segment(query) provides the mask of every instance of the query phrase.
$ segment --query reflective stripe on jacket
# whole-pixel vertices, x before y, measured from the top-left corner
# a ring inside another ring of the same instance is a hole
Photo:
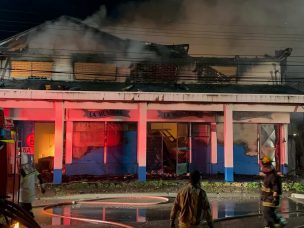
[[[178,211],[179,213],[179,227],[193,227],[198,226],[201,222],[204,217],[209,223],[212,222],[212,217],[211,215],[209,202],[207,196],[205,192],[201,187],[189,184],[181,189],[178,193],[171,211],[170,218],[171,220],[175,220]]]
[[[269,172],[265,173],[266,174],[264,178],[263,183],[261,190],[261,197],[262,205],[266,207],[275,207],[277,206],[273,203],[274,199],[274,192],[276,192],[278,196],[279,197],[282,193],[282,186],[281,177],[277,174],[275,170],[274,169]]]

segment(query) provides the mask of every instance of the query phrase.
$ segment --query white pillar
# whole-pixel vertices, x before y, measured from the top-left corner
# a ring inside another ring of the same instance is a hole
[[[288,166],[287,168],[288,160],[288,152],[287,148],[288,134],[288,128],[287,124],[280,124],[280,140],[279,138],[280,146],[280,166],[281,164],[280,171],[284,174],[286,174],[288,171]]]
[[[147,180],[146,179],[146,159],[147,147],[146,149],[147,143],[147,104],[145,103],[139,103],[138,110],[138,122],[137,141],[137,151],[138,171],[138,180],[143,181]]]
[[[108,141],[108,124],[106,121],[104,124],[104,160],[103,162],[106,168],[107,161],[108,149],[107,151],[108,147],[107,143]]]
[[[72,159],[73,141],[73,122],[71,121],[66,121],[66,135],[65,139],[66,143],[65,146],[65,164],[70,164],[72,163]]]
[[[190,121],[189,126],[189,135],[188,133],[189,137],[188,139],[189,141],[189,162],[191,166],[192,164],[192,159],[193,161],[192,152],[192,124]]]
[[[54,103],[55,109],[55,143],[54,164],[53,183],[56,184],[60,184],[62,181],[62,168],[63,156],[64,128],[64,111],[63,102],[56,102]]]
[[[210,127],[211,129],[210,128],[211,136],[211,160],[210,158],[211,162],[211,173],[213,173],[212,170],[213,166],[217,164],[217,136],[216,127],[216,123],[211,123]]]
[[[225,177],[225,181],[232,182],[234,181],[233,170],[233,120],[232,109],[232,105],[226,104],[224,106],[224,159]]]

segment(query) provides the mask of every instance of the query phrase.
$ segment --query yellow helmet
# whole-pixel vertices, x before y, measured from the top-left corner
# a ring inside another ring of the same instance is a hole
[[[272,162],[272,160],[269,156],[265,155],[262,159],[262,164],[265,165],[270,165]]]

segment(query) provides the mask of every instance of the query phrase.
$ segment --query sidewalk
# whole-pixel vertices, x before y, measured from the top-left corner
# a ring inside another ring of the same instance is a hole
[[[291,199],[298,203],[300,203],[304,205],[304,194],[292,193],[290,197]]]

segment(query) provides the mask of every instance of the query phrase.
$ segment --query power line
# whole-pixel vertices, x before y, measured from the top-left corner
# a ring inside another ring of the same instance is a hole
[[[257,48],[259,48],[278,49],[286,49],[286,48],[285,44],[284,47],[280,45],[277,46],[273,45],[253,45],[246,43],[239,43],[238,42],[237,47],[231,46],[228,44],[217,43],[215,44],[214,43],[210,44],[210,42],[206,42],[206,40],[202,43],[203,42],[195,43],[191,43],[190,49],[189,50],[193,49],[195,47],[212,47],[209,45],[216,45],[215,46],[211,48],[214,50],[221,48],[221,52],[223,50],[221,47],[225,48],[229,50],[237,49],[239,51],[243,49],[246,49],[247,51],[252,49],[257,52]],[[246,53],[246,57],[247,56],[262,56],[261,54],[257,54],[253,55],[254,54],[248,55]],[[160,44],[152,43],[161,46],[172,45],[170,44]],[[304,45],[303,47],[296,47],[297,50],[300,50],[304,49]],[[230,56],[241,55],[245,55],[245,54],[240,54],[236,53],[236,54]],[[8,48],[2,47],[0,47],[0,49],[6,49]],[[288,46],[291,47],[295,49],[294,45]],[[86,51],[86,50],[76,50],[80,52],[82,51]],[[216,54],[209,53],[209,55],[214,55]],[[145,46],[143,41],[142,44],[142,46]],[[64,46],[64,44],[60,45],[57,46]],[[133,45],[129,45],[130,48]],[[57,48],[53,48],[58,50],[60,50]],[[93,52],[92,51],[92,50],[87,50],[89,51]],[[44,48],[39,48],[42,49],[46,49]],[[151,42],[147,42],[145,43],[149,43]],[[94,52],[96,52],[95,49]]]
[[[35,50],[42,51],[48,51],[55,52],[59,51],[66,52],[74,52],[78,54],[80,53],[91,54],[101,53],[104,54],[104,53],[111,54],[138,54],[145,55],[150,54],[154,56],[157,54],[152,50],[134,51],[106,50],[96,50],[96,47],[94,50],[90,49],[85,50],[85,49],[81,50],[77,49],[55,48],[28,48],[25,50],[32,51],[37,51]],[[207,56],[214,57],[230,57],[234,58],[237,56],[240,58],[245,57],[243,58],[250,57],[272,58],[276,59],[275,58],[274,56],[270,56],[260,55],[233,55],[221,54],[201,53],[202,54],[197,53],[193,55],[189,55],[189,57],[192,57],[197,58],[197,56],[202,58]],[[9,56],[9,54],[20,55],[24,55],[24,54],[19,52],[7,51],[8,48],[0,46],[0,52],[2,48],[5,52],[3,55]],[[149,47],[153,47],[153,43],[151,46],[149,45],[142,44],[143,48],[141,49],[148,49]],[[31,55],[43,55],[43,53],[31,53]],[[304,56],[300,55],[298,56],[290,56],[287,58],[300,57],[304,57]],[[162,46],[166,47],[166,45],[160,45],[156,44],[156,47],[162,47]],[[169,47],[168,46],[167,51],[170,51],[175,50]],[[61,56],[65,56],[64,54],[60,54]],[[54,53],[51,54],[54,55]],[[66,56],[68,56],[67,53]]]
[[[7,12],[11,13],[9,12],[17,13],[32,14],[36,15],[40,15],[42,14],[38,12],[28,11],[18,10],[6,9],[2,8],[1,10],[0,8],[0,12]]]
[[[213,34],[204,33],[198,34],[170,32],[154,32],[138,31],[132,32],[132,30],[121,30],[113,29],[113,31],[121,36],[125,35],[136,36],[163,37],[165,34],[167,37],[178,38],[182,38],[195,39],[230,40],[252,41],[279,42],[284,42],[288,41],[297,42],[302,42],[304,35],[299,35],[299,37],[280,37],[276,35],[272,36],[268,36],[262,35],[258,36],[258,34],[254,35],[248,34],[248,37],[246,37],[241,34],[238,36],[231,36],[234,34],[229,34],[211,33]],[[84,31],[83,29],[63,28],[49,27],[48,30],[67,31]],[[14,30],[9,30],[1,29],[0,31],[5,32],[19,32]],[[106,31],[98,30],[104,32]],[[110,34],[113,35],[115,34]]]
[[[168,28],[161,28],[145,27],[123,26],[110,26],[106,25],[104,28],[105,30],[126,31],[148,32],[148,31],[160,33],[170,34],[185,34],[185,32],[198,32],[217,34],[240,35],[244,35],[244,34],[252,36],[253,35],[260,35],[264,37],[270,35],[271,37],[284,36],[300,36],[297,38],[303,38],[304,34],[304,33],[299,34],[299,33],[293,34],[295,33],[268,33],[246,32],[242,31],[241,33],[239,32],[223,31],[219,32],[218,30],[214,31],[210,30],[199,30],[187,29],[183,30],[179,29],[174,29],[174,33],[172,31],[168,31]],[[53,27],[53,29],[64,30],[76,30],[70,27],[72,26],[62,25],[55,25],[56,21],[53,21],[53,25],[48,25]],[[38,22],[21,21],[0,19],[0,21],[5,22],[13,23],[30,24],[37,25]],[[104,29],[101,29],[95,26],[86,23],[80,24],[74,24],[77,26],[87,25],[88,26],[102,31]],[[197,34],[197,33],[193,34],[192,35],[199,35],[202,33]],[[178,33],[178,32],[182,32],[183,33]],[[191,34],[188,33],[187,34],[191,35]]]
[[[188,27],[190,26],[188,25],[206,26],[211,27],[209,26],[222,27],[233,27],[250,28],[254,27],[255,28],[273,28],[280,29],[280,30],[284,28],[287,29],[299,29],[303,30],[302,26],[301,25],[297,26],[291,25],[284,25],[280,24],[266,25],[246,24],[231,24],[233,23],[225,24],[224,23],[218,24],[220,23],[215,24],[209,21],[208,22],[208,23],[187,22],[183,21],[179,21],[175,24],[184,25]],[[1,8],[0,11],[6,12],[30,14],[41,15],[41,12],[27,11],[17,10],[5,9]],[[153,9],[149,9],[150,12],[154,10]],[[96,14],[94,13],[91,16]],[[15,14],[12,16],[16,16]],[[157,12],[159,12],[158,9]],[[90,16],[89,14],[88,17]],[[172,24],[171,22],[170,25]]]
[[[183,35],[187,34],[188,36],[186,37],[192,37],[204,35],[207,33],[223,35],[239,35],[243,36],[244,35],[257,36],[257,35],[268,38],[279,39],[277,38],[284,39],[284,38],[288,39],[292,38],[297,40],[303,38],[304,34],[277,33],[260,33],[246,32],[242,31],[241,33],[239,32],[234,32],[228,31],[230,32],[222,31],[222,32],[206,30],[205,31],[201,30],[196,30],[205,34],[197,33],[191,34],[184,32],[195,32],[195,30],[183,30],[175,29],[175,33],[171,32],[164,28],[165,29],[159,29],[148,27],[141,27],[117,26],[115,27],[111,26],[107,26],[106,25],[105,30],[111,30],[125,32],[136,31],[134,32],[152,33],[156,33],[152,35],[155,35],[160,34]],[[60,25],[54,25],[54,24],[48,29],[59,30],[82,31],[84,31],[81,29],[77,30],[79,29],[71,28],[70,26]],[[0,19],[0,21],[14,23],[33,24],[37,24],[37,23],[22,21],[22,22],[7,20]],[[75,24],[76,26],[80,26],[84,25],[91,26],[88,24],[83,23],[85,24]],[[91,28],[97,29],[101,31],[100,28],[92,27]],[[181,33],[177,32],[180,31]],[[57,22],[52,22],[55,23]],[[9,32],[11,31],[10,29]],[[130,33],[133,34],[135,33]],[[282,37],[277,37],[280,36]]]
[[[0,22],[17,23],[15,24],[27,24],[34,25],[41,24],[41,22],[25,21],[26,20],[19,21],[7,19],[0,19]]]
[[[112,55],[110,54],[135,55],[139,55],[138,59],[142,59],[144,58],[141,56],[148,57],[150,53],[150,55],[155,58],[157,54],[151,51],[144,51],[140,52],[132,51],[112,51],[106,50],[100,51],[94,50],[94,54],[92,52],[93,50],[86,50],[68,49],[58,48],[54,49],[46,48],[29,48],[28,51],[34,50],[47,51],[51,51],[52,53],[25,53],[8,51],[1,53],[1,56],[8,57],[17,57],[15,56],[28,57],[47,58],[49,59],[55,57],[61,59],[73,59],[73,55],[72,57],[71,54],[56,54],[53,52],[58,52],[58,51],[70,53],[77,55],[81,55],[82,54],[90,56],[91,55],[105,54]],[[274,61],[278,61],[275,56],[255,55],[236,55],[220,54],[202,53],[200,54],[196,53],[187,57],[173,58],[167,58],[172,60],[177,59],[185,58],[194,59],[199,59],[216,58],[220,59],[221,58],[240,59],[247,59],[249,58],[254,59],[258,59],[259,61],[263,61],[263,58],[266,58],[265,62],[269,62],[272,57]],[[287,58],[304,58],[301,54],[297,56],[290,56]],[[288,62],[300,63],[302,62],[296,61],[288,60]],[[0,51],[7,49],[0,46]],[[114,59],[114,57],[104,57],[102,58]]]
[[[103,63],[103,61],[114,62],[128,62],[128,63],[133,61],[139,63],[150,64],[145,61],[151,61],[151,64],[159,63],[168,64],[176,64],[176,65],[189,63],[190,62],[200,64],[207,64],[219,66],[252,66],[253,63],[257,65],[272,66],[276,62],[278,66],[280,66],[280,62],[274,58],[272,62],[269,60],[263,60],[261,59],[255,62],[250,62],[249,63],[250,59],[247,60],[248,63],[240,61],[232,63],[228,62],[224,65],[222,61],[219,61],[219,65],[214,61],[207,62],[202,60],[207,58],[201,57],[202,58],[197,57],[193,58],[189,57],[190,58],[184,58],[180,57],[170,58],[155,56],[150,57],[145,56],[133,57],[123,57],[125,58],[117,57],[101,57],[99,58],[97,57],[91,61],[89,56],[85,58],[80,58],[67,55],[60,55],[44,56],[40,54],[37,55],[33,54],[20,54],[19,56],[21,57],[36,58],[38,61],[42,59],[63,60],[68,60],[81,62],[82,61],[88,61],[85,59],[89,59],[88,63],[89,62],[98,62]],[[284,64],[285,67],[292,66],[304,66],[304,64]],[[4,54],[1,56],[10,57],[18,57],[18,55],[10,55]],[[18,61],[31,61],[35,60],[35,59],[27,60],[21,59]],[[19,59],[14,59],[17,61]]]
[[[33,55],[25,54],[19,54],[20,57],[24,57],[31,58],[30,60],[26,60],[22,59],[18,60],[18,58],[14,61],[25,61],[32,62],[30,61],[45,62],[53,62],[57,60],[68,60],[72,62],[95,63],[113,63],[124,62],[129,65],[135,62],[148,65],[159,64],[169,64],[178,66],[182,67],[182,64],[186,64],[190,62],[198,64],[205,64],[211,67],[231,67],[250,66],[254,63],[256,67],[261,66],[274,66],[274,64],[279,67],[283,66],[287,68],[294,67],[304,67],[304,63],[302,62],[295,61],[295,63],[303,63],[303,64],[290,64],[294,61],[291,61],[286,64],[281,65],[278,61],[274,60],[271,63],[270,60],[260,60],[256,62],[247,62],[251,60],[250,59],[245,62],[239,61],[241,62],[234,62],[232,63],[228,62],[225,64],[220,60],[217,64],[216,61],[205,62],[207,61],[200,62],[205,59],[204,57],[200,58],[194,58],[184,59],[182,58],[158,59],[154,56],[150,59],[143,59],[143,57],[127,57],[123,58],[111,57],[106,57],[98,58],[91,60],[87,61],[86,59],[82,59],[74,58],[68,55],[60,55],[44,56],[40,54],[36,55],[32,54]],[[18,55],[12,56],[14,55],[7,55],[5,54],[1,56],[10,57],[18,57]],[[270,73],[267,71],[263,72],[253,72],[256,73]],[[152,62],[148,63],[145,61],[149,60]]]
[[[167,80],[172,80],[177,79],[175,80],[191,81],[196,80],[194,81],[200,80],[204,81],[204,80],[212,82],[224,82],[235,81],[235,80],[239,81],[243,80],[247,82],[270,82],[272,83],[281,82],[281,79],[273,79],[272,77],[264,78],[260,78],[249,76],[231,76],[231,77],[219,75],[215,76],[216,75],[203,75],[205,76],[191,75],[184,74],[182,75],[169,75]],[[103,74],[98,74],[90,72],[79,72],[59,71],[35,70],[28,70],[16,68],[6,68],[0,67],[2,69],[24,72],[32,73],[36,73],[47,74],[45,73],[54,74],[76,75],[78,74],[86,76],[94,76],[99,77],[103,76],[106,77],[125,78],[146,80],[155,79],[155,80],[160,79],[164,79],[164,75],[158,75],[161,77],[152,74],[148,75],[149,72],[142,72],[147,74],[146,77],[139,77],[135,75],[131,75],[127,74],[123,75],[120,75],[116,73],[110,74],[109,73]],[[289,77],[283,80],[285,81],[292,82],[304,82],[304,77]]]

